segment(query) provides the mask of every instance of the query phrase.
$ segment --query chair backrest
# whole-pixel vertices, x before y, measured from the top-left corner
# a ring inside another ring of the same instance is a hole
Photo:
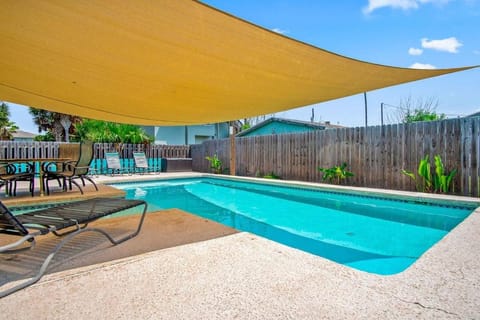
[[[72,160],[73,161],[78,161],[80,158],[81,148],[81,144],[77,143],[63,143],[59,145],[58,152],[58,157],[61,158],[68,158]],[[68,168],[63,168],[61,164],[57,164],[59,172],[60,171],[65,170]]]
[[[88,174],[90,164],[93,159],[93,143],[89,141],[85,141],[87,142],[82,142],[80,145],[80,155],[79,159],[74,168],[75,174],[78,175],[83,175]]]
[[[122,169],[118,152],[107,152],[106,151],[105,156],[107,163],[107,168],[110,169]]]
[[[73,160],[75,160],[79,159],[80,155],[80,150],[81,144],[79,143],[60,143],[58,147],[58,157],[61,158],[69,158]]]
[[[24,236],[28,234],[29,232],[5,205],[0,201],[0,233],[6,233]]]
[[[148,168],[148,162],[146,156],[144,152],[134,152],[133,155],[134,157],[135,167],[140,168]]]

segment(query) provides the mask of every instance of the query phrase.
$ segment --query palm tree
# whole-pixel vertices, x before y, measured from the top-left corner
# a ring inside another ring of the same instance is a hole
[[[9,107],[6,103],[2,102],[0,106],[0,140],[10,140],[14,137],[11,135],[17,131],[19,129],[14,122],[10,121],[9,118],[10,116]]]
[[[35,108],[30,108],[30,113],[33,117],[34,123],[38,126],[39,132],[45,131],[52,133],[55,137],[55,141],[63,141],[68,142],[71,140],[69,138],[71,134],[75,133],[75,128],[74,124],[79,122],[83,119],[81,117],[69,115],[61,113],[53,112]]]

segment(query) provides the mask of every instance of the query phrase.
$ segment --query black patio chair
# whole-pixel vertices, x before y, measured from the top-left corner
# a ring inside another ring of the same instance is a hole
[[[59,187],[63,187],[62,183],[63,177],[56,174],[62,172],[67,171],[70,165],[75,165],[79,161],[80,157],[80,152],[81,148],[79,143],[65,143],[59,145],[58,150],[58,158],[63,159],[68,158],[71,160],[63,161],[55,161],[47,162],[42,164],[43,178],[41,182],[43,185],[43,189],[46,190],[47,185],[50,180],[56,180]]]
[[[4,164],[0,164],[0,189],[5,185],[5,191],[6,195],[11,196],[16,196],[17,186],[17,182],[21,181],[25,181],[29,182],[29,190],[32,196],[34,196],[34,190],[35,172],[34,167],[31,163],[26,163],[26,171],[18,171],[14,164]]]
[[[16,253],[16,252],[34,248],[36,238],[40,236],[52,233],[58,236],[64,237],[54,248],[48,255],[44,261],[38,273],[32,278],[4,291],[0,292],[0,298],[4,297],[36,282],[42,277],[51,261],[57,252],[70,240],[77,235],[81,233],[90,231],[99,233],[105,236],[113,245],[117,245],[138,235],[141,229],[147,209],[147,203],[142,200],[130,200],[114,198],[97,198],[59,205],[50,208],[42,209],[26,213],[15,215],[0,201],[0,233],[13,235],[22,237],[13,243],[0,247],[0,253]],[[128,209],[142,205],[144,206],[137,229],[121,238],[115,239],[104,230],[96,228],[87,228],[88,224],[100,218]],[[62,230],[62,234],[57,233]],[[30,244],[25,247],[25,243]]]
[[[48,181],[53,180],[59,180],[63,181],[63,190],[72,189],[72,184],[78,187],[82,195],[83,191],[80,185],[74,180],[80,179],[84,187],[85,185],[85,180],[87,180],[94,185],[95,188],[98,192],[98,188],[94,181],[88,176],[91,162],[93,159],[93,142],[82,142],[80,145],[80,154],[78,160],[75,162],[66,162],[61,166],[65,169],[59,171],[55,170],[55,171],[50,170],[48,165],[44,169],[44,178],[47,194],[51,193],[50,192]]]

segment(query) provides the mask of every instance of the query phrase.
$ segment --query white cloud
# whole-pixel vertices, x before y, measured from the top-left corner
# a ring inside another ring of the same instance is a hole
[[[416,63],[412,64],[409,68],[418,69],[436,69],[436,67],[430,64]]]
[[[282,30],[278,28],[273,28],[272,31],[280,34],[286,34],[287,32],[286,30]]]
[[[421,39],[421,44],[423,48],[427,49],[431,49],[435,50],[448,52],[452,53],[456,53],[458,52],[458,48],[464,45],[460,42],[454,37],[438,40],[430,40],[426,38]]]
[[[417,56],[422,54],[423,52],[423,50],[422,49],[414,48],[409,48],[408,53],[411,55]]]
[[[390,7],[394,9],[400,9],[405,10],[414,9],[418,9],[421,4],[430,3],[440,5],[442,5],[452,0],[368,0],[368,6],[363,8],[364,14],[368,14],[372,12],[377,9],[385,7]]]
[[[474,50],[473,53],[477,55],[479,55],[480,54],[480,50]]]

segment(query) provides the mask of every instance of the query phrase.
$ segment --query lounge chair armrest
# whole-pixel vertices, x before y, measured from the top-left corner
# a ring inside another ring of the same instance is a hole
[[[14,174],[29,173],[33,173],[35,168],[33,164],[34,163],[26,163],[28,162],[24,163],[27,167],[27,168],[26,172],[25,172],[18,170],[17,166],[13,163],[4,164],[0,164],[0,166],[4,168],[5,169],[5,173],[8,174],[12,175]]]
[[[7,244],[0,247],[0,253],[8,253],[11,251],[15,252],[18,247],[24,243],[28,241],[32,241],[31,242],[29,249],[36,245],[35,244],[35,236],[39,235],[40,233],[39,232],[35,232],[24,236],[12,243]]]
[[[16,172],[16,168],[14,164],[10,163],[0,163],[0,168],[3,168],[4,172],[1,174],[14,174]]]
[[[12,163],[10,163],[9,165],[8,163],[6,170],[7,168],[7,173],[11,174],[15,174],[17,170],[16,166]]]

